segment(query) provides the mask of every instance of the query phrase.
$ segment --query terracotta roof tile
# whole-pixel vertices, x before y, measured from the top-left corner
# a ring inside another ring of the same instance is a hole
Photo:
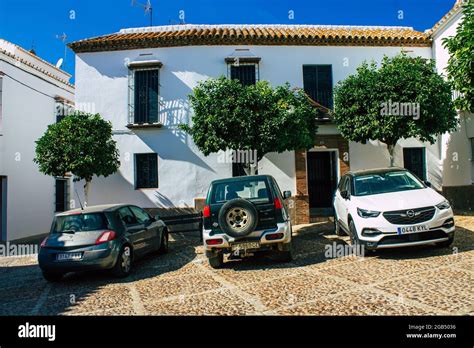
[[[408,27],[374,27],[340,26],[292,25],[192,25],[188,24],[142,28],[123,29],[118,33],[77,41],[68,45],[76,52],[108,51],[152,47],[170,47],[192,45],[292,45],[369,46],[431,46],[431,39],[428,33],[422,33]]]

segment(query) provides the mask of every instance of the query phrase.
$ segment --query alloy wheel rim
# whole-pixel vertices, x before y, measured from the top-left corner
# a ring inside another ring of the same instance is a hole
[[[250,216],[250,212],[245,209],[237,207],[230,210],[226,215],[226,221],[227,223],[232,229],[237,231],[242,230],[249,224],[251,219]]]

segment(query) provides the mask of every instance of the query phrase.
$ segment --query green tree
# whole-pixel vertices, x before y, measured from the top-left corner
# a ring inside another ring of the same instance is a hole
[[[463,7],[463,12],[464,16],[458,28],[455,36],[443,39],[443,44],[448,50],[450,54],[447,67],[448,79],[452,85],[453,90],[459,93],[455,100],[456,107],[460,110],[474,112],[474,87],[472,79],[474,74],[474,0],[468,0]]]
[[[370,65],[366,61],[358,68],[355,74],[338,83],[335,89],[335,102],[334,119],[343,137],[352,141],[363,143],[370,139],[380,141],[386,144],[389,154],[391,167],[393,164],[393,152],[398,139],[415,137],[422,141],[435,142],[437,135],[454,130],[457,124],[455,111],[451,96],[450,85],[440,75],[436,73],[434,61],[418,57],[414,58],[401,54],[391,58],[385,56],[379,69],[373,61]]]
[[[229,150],[239,150],[256,151],[257,161],[261,160],[266,153],[273,152],[281,153],[288,150],[307,149],[314,145],[314,137],[317,130],[316,119],[318,110],[314,108],[304,91],[297,89],[290,89],[289,84],[272,88],[267,81],[259,81],[255,85],[247,86],[242,85],[238,80],[232,80],[222,77],[215,79],[211,79],[201,82],[194,88],[193,93],[189,98],[194,114],[192,118],[192,127],[186,124],[180,127],[190,133],[196,145],[206,156],[212,153]],[[247,173],[255,174],[255,165],[245,164]]]
[[[98,114],[91,114],[76,112],[57,123],[49,125],[44,135],[36,141],[36,155],[34,162],[38,164],[40,172],[50,176],[61,177],[69,173],[74,174],[74,181],[85,180],[84,191],[85,199],[87,203],[89,189],[93,176],[102,176],[106,177],[116,172],[120,166],[119,157],[119,152],[116,147],[116,143],[112,138],[112,126],[110,122],[106,121]]]

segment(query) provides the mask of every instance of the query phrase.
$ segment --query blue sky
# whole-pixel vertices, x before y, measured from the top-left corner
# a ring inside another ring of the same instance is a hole
[[[185,23],[204,24],[253,23],[258,24],[276,23],[283,24],[335,24],[358,25],[386,25],[409,26],[421,31],[429,28],[441,18],[453,5],[456,0],[265,0],[241,0],[237,1],[209,0],[151,0],[153,8],[153,25],[175,24],[179,22],[180,10],[184,11]],[[56,36],[66,33],[68,42],[99,35],[115,32],[122,28],[145,26],[149,25],[149,17],[145,16],[141,8],[131,6],[131,0],[0,0],[0,37],[28,49],[33,46],[40,57],[54,63],[60,58],[64,56],[65,46]],[[73,51],[67,50],[64,70],[74,74]],[[294,19],[289,19],[289,11],[293,11]],[[147,0],[136,0],[145,3]]]

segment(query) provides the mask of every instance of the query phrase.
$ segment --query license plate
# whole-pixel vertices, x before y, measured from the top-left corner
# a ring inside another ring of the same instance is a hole
[[[399,235],[400,234],[415,233],[420,232],[424,232],[429,230],[430,229],[426,226],[424,225],[420,225],[418,226],[414,226],[398,227],[397,231]]]
[[[232,245],[232,249],[233,251],[240,250],[256,249],[260,248],[260,243],[258,242],[246,242],[242,243],[236,243]]]
[[[65,253],[57,254],[57,256],[56,260],[58,261],[77,260],[82,258],[82,253],[78,252],[79,253]]]

